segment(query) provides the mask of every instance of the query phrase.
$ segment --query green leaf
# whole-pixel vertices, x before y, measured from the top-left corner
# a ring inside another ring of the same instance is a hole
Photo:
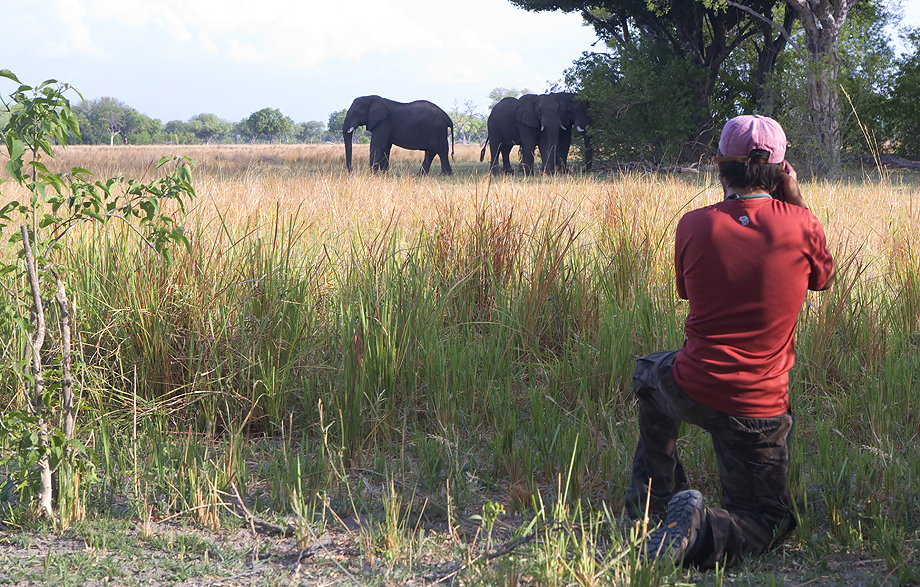
[[[22,140],[12,136],[7,136],[7,145],[10,158],[20,158],[26,153],[26,147]]]
[[[34,431],[22,437],[19,444],[20,446],[20,450],[28,450],[38,445],[39,441],[38,433]]]
[[[91,175],[89,176],[95,175],[87,169],[80,167],[72,167],[70,173],[73,175]]]
[[[61,219],[54,216],[50,214],[45,214],[41,219],[39,223],[39,227],[43,228],[61,223]]]
[[[0,77],[4,77],[21,84],[20,80],[8,69],[2,69],[0,72]]]
[[[46,174],[51,175],[51,172],[44,164],[37,160],[33,160],[28,163],[29,165]]]
[[[4,219],[9,220],[8,214],[13,210],[20,205],[19,202],[14,200],[8,203],[0,209],[0,218]]]
[[[137,204],[141,208],[147,213],[146,221],[150,221],[154,216],[156,211],[156,207],[154,202],[150,200],[143,200]]]
[[[172,237],[174,241],[183,244],[188,252],[191,253],[191,245],[188,239],[185,236],[183,227],[178,227],[173,233]]]
[[[6,164],[6,169],[10,176],[12,176],[18,183],[22,184],[24,180],[21,171],[23,164],[22,160],[20,159],[11,158]]]
[[[46,201],[46,195],[45,184],[41,183],[35,183],[34,186],[34,190],[40,195],[41,201]]]
[[[96,211],[92,209],[88,208],[84,208],[84,213],[88,216],[101,223],[105,223],[107,220]]]

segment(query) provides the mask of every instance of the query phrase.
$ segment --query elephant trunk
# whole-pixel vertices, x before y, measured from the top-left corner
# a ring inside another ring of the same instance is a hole
[[[546,128],[542,138],[543,145],[541,145],[541,157],[543,160],[543,173],[554,174],[561,171],[561,165],[559,149],[559,131],[562,126],[554,124]]]
[[[343,133],[345,147],[346,165],[348,171],[352,171],[352,142],[353,132],[349,132],[346,128]]]

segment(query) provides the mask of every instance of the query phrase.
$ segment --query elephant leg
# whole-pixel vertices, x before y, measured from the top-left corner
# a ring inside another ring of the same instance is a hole
[[[373,145],[370,150],[369,157],[369,165],[372,172],[376,172],[379,171],[379,153],[375,150]]]
[[[533,149],[529,149],[522,147],[522,156],[521,169],[525,177],[534,174],[534,161],[535,157]]]
[[[426,150],[424,158],[422,164],[422,168],[419,170],[418,175],[425,175],[429,174],[431,164],[436,153],[433,151]]]
[[[502,144],[498,141],[494,141],[494,142],[490,140],[489,146],[490,150],[490,173],[493,175],[498,175],[500,172],[498,165],[498,161],[501,151]]]
[[[392,144],[388,144],[384,149],[382,155],[380,163],[380,170],[384,172],[388,172],[389,168],[389,164]]]
[[[571,147],[572,138],[572,134],[571,130],[559,132],[559,135],[557,151],[557,163],[558,167],[557,171],[561,173],[568,173],[567,162],[568,155]]]
[[[369,160],[371,172],[379,172],[386,171],[388,166],[386,160],[388,159],[387,146],[383,141],[372,136],[371,140]]]
[[[514,171],[511,165],[510,159],[510,155],[514,145],[507,145],[503,144],[501,147],[502,165],[502,169],[505,174],[513,174]]]
[[[449,159],[449,153],[445,148],[444,152],[438,153],[441,165],[441,174],[443,175],[452,176],[452,170]]]

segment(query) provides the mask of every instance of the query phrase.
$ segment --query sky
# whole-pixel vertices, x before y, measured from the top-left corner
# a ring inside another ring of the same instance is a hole
[[[205,112],[236,122],[263,108],[277,108],[296,122],[315,120],[326,122],[332,112],[349,107],[355,97],[374,93],[401,102],[427,98],[447,110],[470,99],[480,113],[488,111],[489,93],[494,87],[527,88],[541,94],[550,83],[563,79],[564,70],[597,40],[591,28],[583,26],[579,14],[531,13],[515,7],[506,0],[463,0],[459,2],[404,0],[29,0],[9,3],[4,10],[5,28],[0,43],[0,69],[10,69],[23,83],[34,85],[50,78],[71,84],[88,100],[110,95],[152,118],[183,121]],[[0,89],[7,96],[14,86],[5,83]]]
[[[23,83],[34,85],[51,78],[73,85],[87,101],[108,95],[163,123],[209,112],[234,123],[263,108],[277,108],[296,122],[327,121],[331,112],[347,108],[356,96],[375,94],[403,102],[426,98],[448,111],[470,99],[479,113],[488,111],[490,90],[499,87],[545,91],[551,83],[562,81],[565,70],[585,51],[604,50],[590,27],[584,27],[579,13],[527,12],[504,0],[466,0],[447,2],[412,0],[48,0],[4,1],[4,19],[7,24],[0,42],[0,69],[11,69]],[[920,0],[903,0],[904,24],[920,27]],[[0,78],[0,92],[7,96],[15,87]]]

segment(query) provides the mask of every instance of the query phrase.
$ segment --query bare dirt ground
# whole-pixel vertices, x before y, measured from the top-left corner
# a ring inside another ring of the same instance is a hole
[[[476,527],[433,528],[400,545],[390,544],[390,554],[373,531],[362,526],[363,520],[351,518],[317,536],[305,536],[300,539],[267,536],[248,528],[213,532],[172,522],[140,524],[136,522],[83,522],[62,533],[0,531],[0,585],[77,585],[87,587],[132,585],[189,587],[277,585],[294,586],[347,585],[544,585],[514,561],[530,558],[525,549],[509,552],[504,565],[497,559],[486,562],[476,556]],[[777,585],[801,587],[912,585],[899,582],[896,573],[887,569],[885,561],[854,548],[846,552],[806,553],[794,540],[767,556],[750,558],[741,568],[723,573],[683,571],[664,584],[683,585]],[[613,584],[613,578],[599,575],[595,584]]]

